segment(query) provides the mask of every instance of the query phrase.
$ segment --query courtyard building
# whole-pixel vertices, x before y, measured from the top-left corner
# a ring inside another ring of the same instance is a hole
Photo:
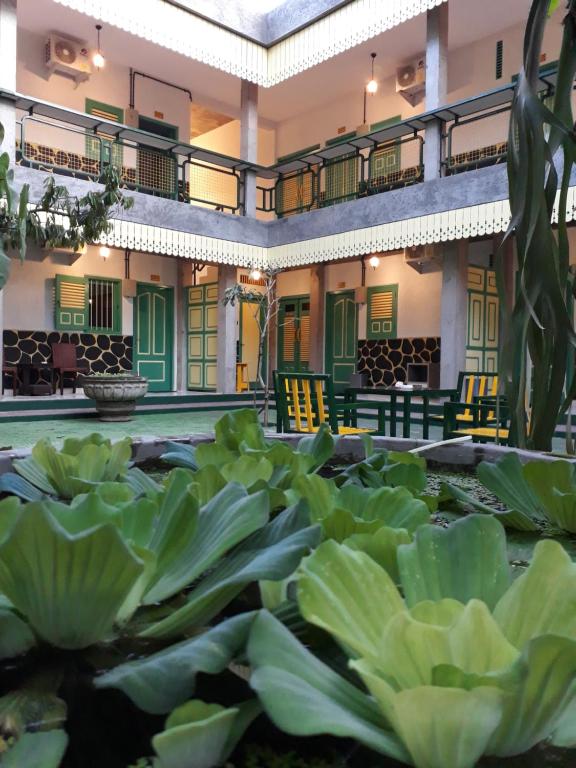
[[[497,257],[515,272],[514,241],[501,242],[510,218],[506,164],[510,104],[519,67],[528,0],[447,0],[338,0],[206,3],[201,0],[0,0],[0,118],[5,130],[3,149],[15,160],[15,185],[30,184],[33,199],[38,198],[48,173],[79,195],[94,187],[105,165],[113,163],[135,205],[112,220],[109,235],[79,252],[31,248],[25,263],[15,260],[0,306],[3,362],[50,361],[53,343],[72,342],[82,365],[96,373],[134,371],[148,378],[152,393],[233,393],[256,385],[259,332],[256,302],[223,303],[226,290],[239,283],[254,292],[264,291],[266,269],[278,270],[276,289],[280,309],[266,343],[267,370],[330,372],[338,392],[355,380],[374,386],[408,382],[455,388],[459,372],[498,370],[499,310],[494,268]],[[548,100],[554,92],[557,52],[562,32],[562,9],[558,9],[547,29],[541,65],[541,99]],[[572,218],[574,195],[570,187],[568,218]],[[4,401],[13,397],[7,380]]]

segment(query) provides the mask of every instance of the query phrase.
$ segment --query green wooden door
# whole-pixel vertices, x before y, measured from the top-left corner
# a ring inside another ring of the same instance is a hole
[[[209,283],[186,288],[187,355],[187,388],[193,390],[215,390],[217,381],[217,333],[218,311],[218,283]]]
[[[303,297],[284,297],[280,302],[278,320],[278,370],[289,372],[303,372],[309,370],[310,335],[310,303],[308,295]]]
[[[327,294],[326,305],[326,325],[325,372],[332,375],[335,393],[342,392],[350,383],[351,375],[356,372],[357,360],[357,306],[354,300],[354,290]]]
[[[134,368],[137,373],[148,378],[150,391],[155,392],[171,391],[173,379],[173,342],[174,334],[173,289],[147,284],[138,283],[137,294],[134,301]]]
[[[499,303],[496,284],[495,272],[481,267],[470,266],[468,272],[468,312],[467,331],[466,368],[470,371],[496,372],[498,368],[499,322]]]

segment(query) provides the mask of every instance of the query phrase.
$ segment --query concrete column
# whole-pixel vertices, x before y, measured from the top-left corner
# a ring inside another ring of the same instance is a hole
[[[324,372],[325,311],[325,267],[322,263],[318,265],[313,265],[310,269],[310,325],[311,329],[310,348],[310,358],[309,363],[311,371],[318,373]]]
[[[426,111],[434,110],[444,105],[447,99],[448,13],[450,4],[446,2],[427,12],[426,74]],[[425,133],[424,158],[424,177],[426,181],[440,177],[441,173],[443,123],[439,121],[433,121],[426,126]]]
[[[241,115],[240,126],[241,130],[240,143],[240,159],[257,164],[258,156],[258,85],[242,79],[241,84]],[[251,171],[245,171],[244,203],[244,215],[255,217],[256,213],[256,174]]]
[[[467,292],[468,274],[468,242],[464,240],[444,244],[442,280],[441,315],[441,388],[456,388],[458,373],[465,369],[466,355],[468,296]]]
[[[14,92],[16,91],[17,52],[17,0],[0,0],[0,88]],[[12,163],[15,159],[16,139],[16,112],[13,101],[6,99],[0,99],[0,122],[4,126],[5,135],[0,152],[7,152]],[[3,336],[4,324],[3,291],[0,291],[0,371],[3,360]]]
[[[218,356],[217,363],[217,393],[228,394],[236,392],[236,343],[237,339],[236,326],[237,307],[230,304],[224,304],[224,299],[227,289],[231,288],[237,283],[237,271],[235,266],[220,266],[218,278],[218,326],[217,349]]]
[[[183,393],[187,388],[187,362],[188,358],[187,339],[186,296],[186,288],[192,284],[192,263],[187,259],[179,258],[177,262],[177,273],[175,307],[176,305],[176,390]]]

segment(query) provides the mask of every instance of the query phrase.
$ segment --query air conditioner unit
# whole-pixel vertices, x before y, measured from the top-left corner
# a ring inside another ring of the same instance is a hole
[[[92,72],[87,43],[63,36],[56,33],[49,34],[45,47],[45,64],[51,74],[57,73],[71,77],[78,83],[88,80]]]
[[[396,73],[396,92],[401,95],[413,106],[423,99],[425,94],[426,71],[425,58],[420,58],[409,64],[397,68]]]
[[[419,245],[404,248],[404,262],[421,274],[425,274],[442,270],[442,262],[440,250],[436,245]]]

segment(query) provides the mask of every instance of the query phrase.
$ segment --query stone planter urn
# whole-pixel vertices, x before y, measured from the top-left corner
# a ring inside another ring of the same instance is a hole
[[[93,375],[83,376],[80,381],[86,396],[96,401],[96,408],[101,422],[121,422],[130,421],[134,412],[137,400],[145,396],[148,390],[148,379],[137,375],[127,374]]]

